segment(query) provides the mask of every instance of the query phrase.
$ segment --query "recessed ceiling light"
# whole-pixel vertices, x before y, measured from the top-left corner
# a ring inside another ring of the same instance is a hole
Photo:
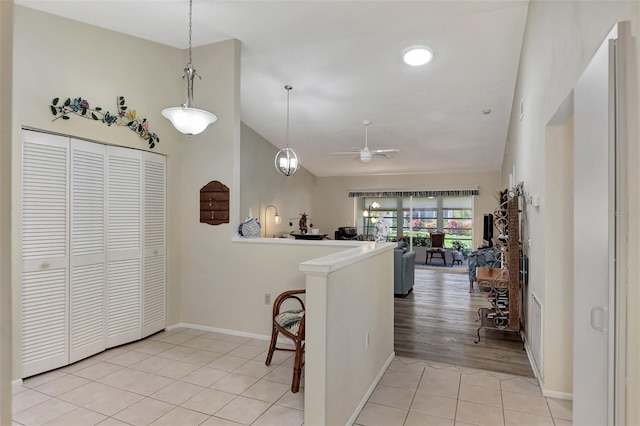
[[[433,58],[433,52],[430,48],[423,46],[414,46],[406,49],[403,53],[403,61],[407,64],[411,66],[421,66],[426,64],[430,62]]]

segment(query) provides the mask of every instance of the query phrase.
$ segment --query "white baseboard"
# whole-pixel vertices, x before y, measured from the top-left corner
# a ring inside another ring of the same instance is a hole
[[[541,380],[541,375],[537,368],[536,364],[533,357],[526,339],[524,339],[524,347],[531,367],[534,373],[534,375],[538,382],[541,389],[543,388]]]
[[[389,366],[393,360],[395,356],[395,352],[393,350],[391,354],[380,371],[363,397],[361,401],[356,408],[354,412],[345,425],[353,425],[361,411],[364,407],[369,398],[374,391],[379,382]]]
[[[540,373],[537,369],[537,367],[534,361],[528,345],[525,339],[525,344],[524,346],[531,366],[543,396],[551,398],[567,400],[573,400],[573,393],[560,392],[556,391],[546,390]]]
[[[188,328],[230,335],[250,338],[262,340],[270,340],[271,336],[245,332],[227,329],[223,329],[214,327],[204,326],[196,324],[184,323],[180,323],[166,327],[167,332],[179,328]]]
[[[573,394],[571,393],[562,392],[546,390],[543,390],[543,396],[551,398],[567,400],[573,400]]]
[[[272,336],[259,334],[219,328],[187,323],[179,323],[166,327],[166,330],[169,331],[180,328],[187,328],[219,333],[234,336],[250,338],[269,342]],[[289,346],[293,347],[292,340],[285,338],[279,338],[277,342],[281,345]]]

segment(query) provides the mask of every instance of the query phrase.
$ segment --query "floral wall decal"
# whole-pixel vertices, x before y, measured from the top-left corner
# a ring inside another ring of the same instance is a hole
[[[69,114],[74,114],[87,119],[103,122],[109,126],[113,124],[127,127],[138,134],[141,138],[147,141],[150,148],[154,148],[157,143],[159,143],[159,138],[157,134],[149,131],[149,124],[146,118],[141,118],[137,117],[136,110],[127,111],[128,107],[125,104],[125,99],[122,95],[117,98],[118,112],[115,116],[99,107],[91,108],[88,101],[80,97],[72,99],[68,98],[60,105],[60,98],[54,98],[50,107],[51,113],[56,117],[52,121],[60,119],[69,120],[70,118]]]

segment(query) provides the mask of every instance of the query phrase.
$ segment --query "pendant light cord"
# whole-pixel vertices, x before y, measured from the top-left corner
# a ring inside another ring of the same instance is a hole
[[[190,0],[189,7],[189,60],[188,67],[191,68],[193,67],[192,60],[192,0]]]
[[[293,87],[289,85],[285,85],[285,89],[287,90],[287,110],[286,114],[287,118],[286,123],[286,138],[287,148],[289,148],[289,99],[290,91]]]

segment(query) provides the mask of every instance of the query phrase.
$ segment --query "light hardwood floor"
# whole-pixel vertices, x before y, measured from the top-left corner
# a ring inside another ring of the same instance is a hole
[[[414,291],[405,298],[395,297],[395,353],[400,356],[442,362],[471,368],[475,368],[526,376],[534,376],[519,334],[484,329],[480,331],[481,341],[475,345],[479,307],[487,307],[486,293],[478,290],[477,285],[472,294],[468,292],[469,286],[468,275],[464,273],[455,273],[447,268],[438,268],[426,269],[416,268]]]

